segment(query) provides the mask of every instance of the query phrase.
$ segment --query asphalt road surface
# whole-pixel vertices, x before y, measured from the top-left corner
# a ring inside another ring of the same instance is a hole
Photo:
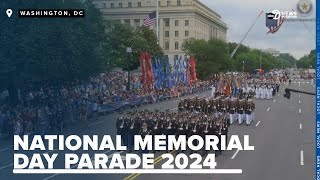
[[[134,179],[139,180],[161,180],[166,179],[171,180],[192,180],[196,179],[207,180],[230,180],[234,179],[241,180],[277,180],[288,179],[293,180],[310,179],[314,179],[315,173],[315,97],[308,95],[292,93],[290,101],[283,97],[285,87],[283,85],[280,92],[270,100],[256,100],[255,119],[250,126],[234,124],[229,128],[229,135],[250,135],[250,144],[256,148],[252,151],[240,151],[236,150],[228,151],[224,151],[222,155],[216,158],[217,165],[216,169],[242,169],[244,173],[235,175],[225,174],[184,174],[180,175],[166,174],[157,175],[153,174],[105,174],[91,175],[79,174],[75,175],[55,174],[27,175],[13,174],[13,149],[11,141],[1,140],[0,147],[0,179],[9,180],[72,180],[70,179],[85,180],[89,179],[96,180],[130,180]],[[91,121],[88,130],[82,130],[80,124],[66,130],[65,135],[73,134],[104,135],[110,135],[115,136],[116,132],[115,126],[117,114],[116,113],[101,117],[96,121]],[[177,110],[178,99],[171,100],[137,108],[140,109],[158,109],[162,110],[169,109],[173,111]],[[311,92],[315,92],[315,87],[310,81],[300,80],[293,80],[290,88]],[[67,151],[61,152],[55,150],[47,152],[51,154],[55,152],[60,154],[55,162],[55,168],[63,167],[64,163],[61,154],[67,153],[72,151]],[[156,168],[161,166],[165,160],[158,158],[155,164]],[[119,153],[123,154],[124,152],[107,151],[105,152],[99,152],[111,156],[115,153]],[[211,92],[206,92],[197,95],[200,96],[209,96]],[[27,152],[29,157],[36,152]],[[162,155],[159,151],[156,156]],[[95,152],[88,152],[91,155]],[[82,154],[80,150],[77,154]],[[77,168],[76,165],[71,168]],[[176,151],[171,154],[175,155]]]

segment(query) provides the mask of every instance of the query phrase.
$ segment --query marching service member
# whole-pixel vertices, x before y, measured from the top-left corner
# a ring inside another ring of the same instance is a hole
[[[256,97],[256,99],[260,99],[261,93],[261,87],[259,86],[257,86],[255,91]]]
[[[242,98],[240,101],[239,99],[237,110],[239,124],[240,126],[243,122],[245,118],[244,109],[244,101]]]
[[[236,107],[236,103],[234,97],[232,100],[231,98],[229,112],[230,124],[232,124],[237,121]]]
[[[268,85],[266,89],[267,100],[268,99],[269,101],[272,97],[272,95],[273,89],[271,85]]]
[[[119,116],[120,115],[117,120],[116,124],[117,130],[117,135],[121,135],[122,144],[125,145],[127,145],[126,136],[127,126],[127,122],[126,117],[125,119],[122,115],[123,112],[119,112]]]
[[[147,136],[145,135],[150,135],[152,134],[150,130],[148,130],[148,126],[146,122],[143,122],[142,125],[141,129],[138,134],[141,135],[142,139],[143,139]],[[145,150],[141,150],[140,153],[141,154],[145,153],[149,153],[149,152],[146,148]]]
[[[263,85],[261,89],[261,94],[260,99],[262,99],[262,100],[266,98],[267,89],[265,85]]]
[[[246,122],[247,126],[250,125],[253,120],[253,116],[252,113],[253,109],[252,104],[252,99],[251,99],[247,101],[246,104],[245,112],[246,118]]]

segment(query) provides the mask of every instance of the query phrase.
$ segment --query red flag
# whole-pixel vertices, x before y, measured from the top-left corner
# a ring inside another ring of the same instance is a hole
[[[193,81],[196,82],[197,81],[196,70],[196,61],[193,57],[192,60],[192,65],[193,77]]]
[[[230,90],[231,88],[229,83],[228,81],[226,87],[225,92],[225,96],[229,96],[230,94]]]
[[[190,71],[191,61],[190,63],[191,59],[189,57],[188,62],[188,69],[187,67],[188,75],[188,86],[190,86],[190,79],[191,79],[190,75]]]
[[[147,82],[148,92],[151,92],[151,85],[153,81],[153,75],[151,65],[151,57],[149,53],[145,53],[146,61],[146,72]]]
[[[145,63],[145,56],[144,52],[141,52],[140,55],[140,63],[142,71],[142,73],[141,77],[144,90],[146,89],[145,86],[146,82],[145,75],[146,70]]]

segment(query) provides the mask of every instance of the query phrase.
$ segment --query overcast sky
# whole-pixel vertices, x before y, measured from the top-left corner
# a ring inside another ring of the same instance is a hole
[[[315,22],[307,22],[303,23],[299,22],[284,22],[278,33],[265,35],[268,29],[265,25],[265,15],[263,13],[244,41],[243,44],[253,48],[261,49],[272,48],[279,50],[282,53],[289,53],[298,59],[304,55],[309,54],[310,50],[315,49],[315,26]],[[228,31],[227,38],[229,42],[240,42],[258,15],[262,10],[265,12],[270,12],[275,9],[282,11],[291,11],[292,9],[296,10],[296,5],[299,0],[199,0],[222,16],[223,21],[227,24],[229,29]],[[313,13],[308,18],[315,18],[315,0],[311,0],[313,7]],[[312,33],[312,34],[306,29],[308,28]]]

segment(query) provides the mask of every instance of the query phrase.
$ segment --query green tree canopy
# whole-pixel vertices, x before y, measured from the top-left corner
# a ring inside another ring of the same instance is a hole
[[[107,41],[110,46],[108,49],[108,57],[113,66],[125,68],[123,69],[128,70],[126,69],[133,70],[139,68],[139,56],[141,51],[147,51],[153,56],[163,55],[163,49],[159,46],[158,41],[156,35],[153,30],[147,27],[143,26],[136,29],[129,25],[125,23],[123,24],[117,21],[109,21],[108,23],[110,28],[108,30],[108,36]],[[126,47],[131,47],[133,51],[131,60],[129,63],[126,51]]]
[[[216,73],[223,72],[230,70],[232,67],[232,63],[229,57],[228,48],[228,44],[220,40],[216,39],[212,39],[208,41],[202,40],[191,39],[186,41],[185,42],[182,47],[185,52],[191,56],[196,58],[197,62],[197,73],[200,79],[205,79],[209,77],[211,75]]]
[[[297,61],[297,66],[298,68],[307,69],[313,67],[311,68],[315,68],[316,66],[316,56],[315,49],[313,50],[311,50],[309,54],[304,56]]]
[[[19,2],[19,7],[32,9],[36,8],[47,9],[85,9],[85,18],[18,18],[18,12],[10,18],[5,17],[5,13],[1,13],[2,20],[0,26],[1,30],[0,35],[0,86],[9,90],[10,95],[12,102],[16,102],[16,93],[18,88],[24,88],[29,85],[35,86],[62,84],[69,81],[80,80],[85,79],[94,74],[105,71],[107,65],[105,49],[106,37],[105,28],[101,14],[90,2],[82,3],[78,0],[58,1],[28,0]],[[17,7],[16,1],[6,0],[1,4],[5,7]],[[17,8],[12,11],[17,12]]]
[[[210,41],[190,39],[183,44],[183,48],[186,53],[194,57],[198,60],[197,69],[200,78],[210,77],[209,76],[215,73],[227,71],[243,71],[243,67],[245,72],[251,72],[256,69],[260,68],[260,54],[261,56],[261,68],[267,71],[275,68],[288,67],[292,67],[295,65],[296,59],[289,54],[282,54],[281,53],[279,57],[275,57],[268,53],[262,52],[258,49],[252,49],[244,45],[240,45],[237,51],[232,59],[230,59],[230,55],[238,45],[237,43],[226,43],[222,41],[216,39],[208,40]]]

